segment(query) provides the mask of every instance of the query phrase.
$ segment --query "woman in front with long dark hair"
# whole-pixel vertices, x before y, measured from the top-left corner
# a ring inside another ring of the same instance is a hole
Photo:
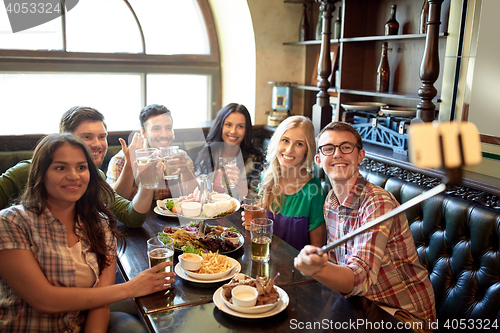
[[[126,283],[114,285],[116,268],[117,251],[116,238],[123,238],[116,228],[116,219],[105,204],[113,201],[113,191],[100,175],[87,146],[81,139],[69,133],[47,135],[35,148],[27,186],[20,204],[0,211],[0,306],[0,331],[45,332],[109,332],[114,330],[110,322],[130,321],[129,315],[123,313],[110,315],[109,304],[123,299],[141,296],[169,288],[171,281],[163,278],[174,277],[175,273],[156,273],[168,264],[161,264],[145,271]],[[129,331],[144,331],[137,319],[138,326],[129,325]]]
[[[212,190],[219,192],[236,189],[237,195],[232,195],[241,197],[245,196],[249,190],[255,191],[260,181],[260,174],[264,157],[262,150],[255,145],[253,141],[252,125],[250,115],[246,107],[243,105],[235,103],[231,103],[220,109],[206,138],[207,143],[198,155],[195,163],[197,175],[202,174],[206,174],[210,176],[210,183],[214,185]],[[224,175],[220,172],[219,161],[219,157],[237,157],[237,167],[229,167],[225,168],[228,180],[232,186],[228,189],[224,188],[223,181]]]

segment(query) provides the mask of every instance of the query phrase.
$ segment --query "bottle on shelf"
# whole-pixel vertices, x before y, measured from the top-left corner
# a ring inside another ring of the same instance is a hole
[[[385,23],[385,34],[386,36],[391,35],[397,35],[398,33],[399,28],[399,24],[397,20],[396,19],[396,13],[397,5],[393,4],[391,7],[391,16],[389,20]]]
[[[429,12],[429,5],[428,0],[424,0],[421,12],[420,18],[419,33],[421,34],[425,34],[427,30],[427,23]]]
[[[332,33],[333,31],[332,38],[335,39],[340,39],[341,25],[341,7],[338,7],[337,12],[336,20],[333,22],[333,26]]]
[[[323,12],[320,10],[319,12],[316,26],[315,37],[316,40],[321,40],[322,38],[322,30],[323,16]]]
[[[302,14],[300,23],[299,36],[299,41],[305,41],[309,40],[309,25],[307,11],[307,7],[306,3],[304,3],[302,9]]]
[[[389,83],[390,71],[387,53],[388,46],[387,42],[383,42],[381,56],[377,71],[376,86],[376,92],[389,92]]]

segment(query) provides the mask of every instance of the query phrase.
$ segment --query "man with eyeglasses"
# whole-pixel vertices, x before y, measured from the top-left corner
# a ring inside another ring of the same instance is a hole
[[[420,263],[405,213],[401,213],[331,251],[321,256],[314,254],[319,248],[307,245],[294,260],[295,267],[305,276],[311,276],[325,285],[340,292],[346,297],[355,296],[364,296],[378,304],[383,306],[392,314],[402,321],[422,323],[423,332],[430,321],[436,321],[436,316],[434,294],[427,270]],[[325,201],[324,212],[328,233],[328,242],[332,242],[399,206],[394,196],[380,187],[366,181],[359,172],[359,163],[364,159],[365,153],[360,135],[350,124],[338,122],[332,122],[320,131],[317,137],[318,152],[315,159],[329,177],[332,187]]]

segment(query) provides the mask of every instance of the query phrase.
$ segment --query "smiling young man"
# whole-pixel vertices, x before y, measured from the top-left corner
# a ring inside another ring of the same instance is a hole
[[[83,140],[91,150],[92,156],[96,165],[101,165],[106,154],[108,145],[107,140],[107,132],[104,117],[100,112],[92,108],[78,106],[70,109],[64,113],[60,121],[59,129],[61,133],[66,132],[72,132]],[[115,199],[110,208],[120,222],[129,227],[137,228],[142,226],[147,216],[153,195],[153,191],[144,189],[131,201],[119,196],[115,191]],[[0,209],[6,208],[23,192],[27,182],[31,160],[26,160],[20,162],[0,176]],[[127,149],[123,139],[122,141],[122,148]],[[105,178],[104,172],[100,171],[101,175]]]
[[[150,147],[159,149],[163,147],[169,147],[174,139],[173,120],[170,112],[165,106],[156,104],[151,104],[142,109],[139,116],[141,125],[140,137],[138,133],[133,137],[133,142],[145,140],[147,145],[143,146],[132,143],[131,147],[144,148]],[[110,185],[121,195],[128,198],[133,198],[136,194],[139,188],[135,181],[133,172],[132,163],[128,163],[123,150],[112,157],[108,165],[107,180]],[[179,150],[179,154],[173,157],[179,161],[177,165],[180,169],[179,180],[186,184],[188,193],[192,192],[198,184],[195,178],[193,163],[187,154],[183,150]],[[169,185],[177,185],[177,181],[165,181],[155,192],[154,199],[164,199],[172,196]]]
[[[357,236],[352,240],[321,256],[313,254],[319,248],[307,245],[295,259],[295,266],[304,276],[311,276],[325,285],[342,293],[345,297],[354,296],[364,296],[378,304],[386,307],[400,320],[422,323],[424,329],[427,323],[436,319],[434,294],[426,269],[420,264],[405,214],[404,212],[396,217],[391,218],[363,234]],[[332,122],[320,131],[317,137],[318,152],[315,159],[329,177],[332,188],[325,201],[324,212],[329,242],[333,242],[369,222],[399,206],[395,198],[387,191],[365,180],[359,172],[359,166],[365,155],[360,134],[348,123]]]

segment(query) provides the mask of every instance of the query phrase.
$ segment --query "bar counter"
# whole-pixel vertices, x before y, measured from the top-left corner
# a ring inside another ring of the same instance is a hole
[[[393,331],[398,331],[397,325],[403,325],[398,320],[365,298],[361,297],[344,298],[337,292],[326,287],[309,277],[305,277],[293,267],[293,259],[298,254],[297,250],[277,237],[273,236],[270,261],[266,265],[251,261],[251,245],[250,234],[241,224],[239,211],[225,218],[205,221],[208,225],[234,226],[244,237],[244,243],[241,248],[227,255],[237,260],[241,265],[241,272],[254,277],[258,275],[272,277],[279,273],[276,284],[288,294],[289,304],[282,312],[266,318],[241,318],[226,313],[213,303],[213,295],[226,281],[215,283],[199,283],[187,281],[177,276],[172,287],[165,292],[161,292],[134,299],[150,332],[236,332],[251,331],[265,332],[269,331],[288,332],[296,330],[303,331],[335,331],[339,329],[354,332],[369,332],[387,328]],[[163,228],[181,226],[178,218],[159,215],[151,211],[142,228],[130,229],[118,222],[118,230],[126,237],[126,248],[119,253],[118,267],[123,279],[127,281],[149,267],[146,242],[150,238],[157,235]],[[173,267],[178,263],[179,252],[175,251]]]

